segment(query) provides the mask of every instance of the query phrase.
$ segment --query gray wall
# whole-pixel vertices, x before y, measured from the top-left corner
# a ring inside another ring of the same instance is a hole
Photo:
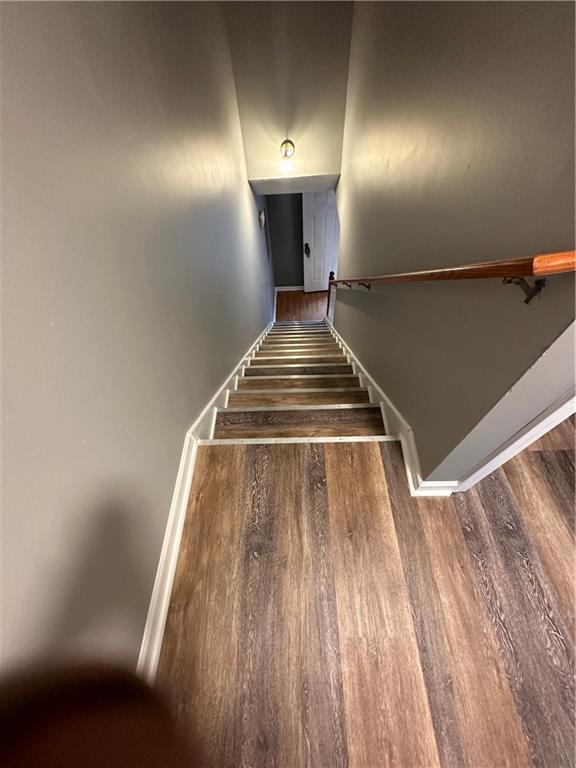
[[[354,11],[342,171],[337,197],[342,231],[339,273],[341,277],[517,257],[574,247],[574,7],[567,3],[409,3],[357,3]],[[371,290],[339,291],[335,315],[337,328],[413,427],[426,478],[574,319],[573,276],[552,277],[542,298],[525,307],[519,288],[503,286],[500,281],[391,285]]]
[[[334,175],[340,173],[352,7],[350,2],[225,2],[224,6],[227,19],[249,179],[268,179],[281,176]],[[280,143],[288,136],[295,142],[296,150],[293,160],[293,173],[279,171]]]
[[[2,633],[4,661],[18,661],[36,653],[83,653],[136,661],[186,429],[273,314],[273,297],[263,232],[257,226],[257,209],[248,184],[225,24],[218,4],[174,3],[2,3],[2,185]]]
[[[288,194],[286,195],[273,195],[266,197],[266,207],[270,241],[270,246],[274,268],[275,286],[298,286],[303,285],[303,235],[302,194]]]

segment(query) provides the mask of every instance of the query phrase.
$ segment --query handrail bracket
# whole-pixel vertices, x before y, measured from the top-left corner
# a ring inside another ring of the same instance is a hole
[[[365,287],[368,290],[372,289],[371,288],[371,283],[369,282],[359,282],[358,284],[361,286]]]
[[[516,285],[520,287],[524,293],[526,297],[524,301],[525,304],[529,305],[536,296],[540,295],[543,289],[546,285],[546,278],[537,278],[532,286],[524,277],[508,277],[503,279],[503,283],[507,285]]]

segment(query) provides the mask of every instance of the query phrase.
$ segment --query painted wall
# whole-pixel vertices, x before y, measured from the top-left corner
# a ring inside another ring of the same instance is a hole
[[[2,634],[4,661],[18,661],[36,654],[82,654],[136,660],[186,430],[256,336],[272,318],[273,294],[263,231],[258,228],[257,207],[248,184],[225,24],[219,4],[173,3],[6,3],[2,4],[2,451]]]
[[[303,286],[303,247],[302,194],[292,194],[290,195],[274,195],[266,198],[266,206],[270,239],[270,245],[274,268],[275,286]]]
[[[574,248],[574,7],[567,3],[409,3],[357,3],[354,11],[342,169],[338,198],[341,228],[340,276],[384,273],[515,257]],[[574,319],[574,277],[552,277],[541,299],[527,307],[519,288],[502,285],[499,280],[428,284],[399,284],[366,290],[339,291],[335,314],[336,327],[414,428],[425,477],[430,474]],[[470,462],[484,457],[469,455]]]
[[[336,175],[340,173],[352,5],[346,2],[229,2],[224,4],[232,53],[249,179],[267,179],[281,176]],[[280,144],[285,137],[292,138],[296,147],[292,171],[279,170]]]

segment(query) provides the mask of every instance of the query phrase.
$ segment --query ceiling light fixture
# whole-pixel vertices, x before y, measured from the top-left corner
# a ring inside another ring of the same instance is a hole
[[[295,152],[295,146],[293,141],[289,139],[285,139],[282,143],[280,147],[280,151],[282,159],[291,159]]]

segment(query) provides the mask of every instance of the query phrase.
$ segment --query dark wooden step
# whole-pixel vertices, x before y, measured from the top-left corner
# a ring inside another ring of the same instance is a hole
[[[286,344],[296,345],[299,344],[311,344],[322,345],[328,343],[335,343],[335,338],[330,335],[322,335],[322,337],[316,337],[312,338],[308,337],[297,337],[293,338],[283,337],[266,337],[263,343]]]
[[[306,376],[302,377],[295,375],[288,377],[284,376],[256,378],[252,377],[248,378],[238,378],[238,390],[271,389],[301,389],[324,388],[356,388],[360,387],[359,377],[356,375]]]
[[[292,322],[284,321],[286,322],[275,322],[272,327],[274,330],[279,328],[284,329],[295,329],[303,328],[301,329],[318,328],[326,328],[327,324],[323,321],[318,321],[300,322],[296,321]]]
[[[353,374],[353,368],[351,364],[346,364],[324,365],[316,364],[318,365],[304,365],[264,366],[249,366],[244,368],[244,376],[280,376],[295,375],[299,376],[308,375],[335,374]]]
[[[264,337],[266,340],[277,339],[283,339],[288,341],[292,341],[298,339],[316,340],[323,339],[334,339],[334,337],[331,333],[322,331],[307,332],[290,333],[280,332],[282,333],[271,332]]]
[[[250,360],[250,366],[269,366],[289,364],[293,365],[300,364],[322,364],[347,363],[347,357],[341,353],[339,354],[321,354],[323,355],[314,354],[299,356],[294,355],[287,358],[281,356],[275,357],[271,355],[264,357],[255,357]]]
[[[298,392],[282,392],[234,391],[229,393],[228,407],[255,406],[307,405],[349,404],[369,402],[369,392],[365,389],[352,389],[348,390],[324,389],[320,391]]]
[[[304,347],[290,348],[281,348],[274,346],[268,346],[264,345],[255,353],[256,357],[285,357],[290,356],[319,355],[323,355],[327,354],[331,355],[338,354],[342,355],[343,353],[340,347],[335,344],[322,347],[312,347],[308,348]]]
[[[214,439],[239,439],[265,437],[269,438],[296,437],[321,437],[385,435],[380,408],[376,406],[324,409],[237,411],[218,411],[214,435]]]
[[[269,347],[280,349],[292,349],[296,348],[305,349],[309,349],[338,346],[337,342],[333,339],[329,340],[315,341],[302,340],[294,341],[282,341],[266,340],[262,342],[260,348]]]

